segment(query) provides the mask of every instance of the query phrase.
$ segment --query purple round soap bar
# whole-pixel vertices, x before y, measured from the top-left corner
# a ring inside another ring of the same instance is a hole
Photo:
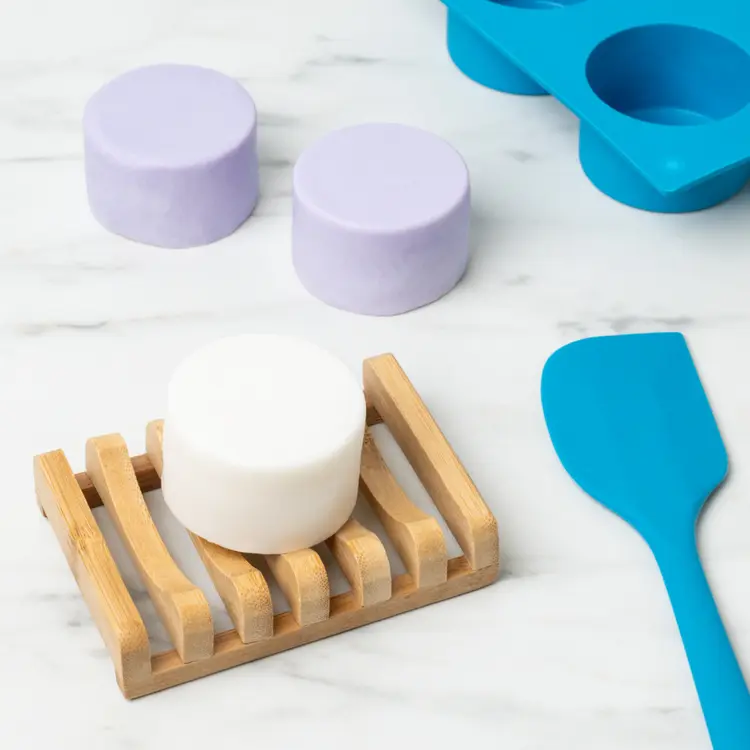
[[[85,168],[89,202],[94,217],[109,231],[144,243],[165,247],[186,247],[208,244],[230,234],[248,218],[257,202],[259,185],[256,139],[256,109],[252,98],[240,84],[221,73],[200,67],[170,64],[140,68],[123,74],[100,89],[88,102],[84,115]]]
[[[426,305],[450,291],[463,275],[469,258],[470,192],[468,169],[460,155],[442,139],[425,131],[396,124],[367,124],[336,131],[320,139],[301,156],[294,170],[293,262],[300,280],[308,291],[331,306],[357,313],[373,315],[395,315]]]

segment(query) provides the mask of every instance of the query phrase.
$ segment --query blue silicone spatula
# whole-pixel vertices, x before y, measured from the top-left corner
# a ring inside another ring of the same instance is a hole
[[[728,463],[725,447],[684,337],[676,332],[597,337],[580,340],[558,350],[547,360],[542,377],[542,400],[545,419],[555,450],[565,469],[583,490],[633,526],[652,549],[667,588],[682,637],[714,750],[750,750],[750,695],[703,570],[696,545],[696,526],[703,505],[727,475]]]

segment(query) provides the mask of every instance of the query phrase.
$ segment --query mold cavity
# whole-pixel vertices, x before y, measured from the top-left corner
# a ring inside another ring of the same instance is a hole
[[[582,2],[585,0],[489,0],[500,5],[511,7],[527,9],[557,9]]]
[[[588,59],[586,72],[589,84],[596,95],[605,103],[622,114],[646,122],[664,125],[697,125],[726,118],[736,113],[750,102],[750,55],[730,40],[711,32],[692,27],[676,25],[652,25],[632,28],[610,37],[598,45]]]

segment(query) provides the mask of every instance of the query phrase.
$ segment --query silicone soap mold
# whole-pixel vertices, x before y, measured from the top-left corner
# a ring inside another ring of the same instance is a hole
[[[452,59],[467,76],[486,86],[505,92],[530,95],[550,93],[580,118],[580,162],[589,179],[601,191],[626,205],[658,212],[685,212],[708,208],[737,194],[750,178],[750,32],[750,5],[741,0],[592,0],[442,0],[448,6],[448,46]]]

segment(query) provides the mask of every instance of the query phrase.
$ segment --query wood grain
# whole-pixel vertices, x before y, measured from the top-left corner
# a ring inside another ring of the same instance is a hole
[[[391,569],[385,548],[377,535],[351,518],[327,543],[332,553],[350,584],[355,602],[359,606],[371,606],[390,598],[392,591]]]
[[[304,549],[293,552],[277,555],[268,555],[264,556],[278,584],[290,605],[292,616],[299,626],[307,626],[323,621],[329,617],[330,599],[329,583],[326,569],[318,553],[311,549]]]
[[[150,679],[151,667],[149,640],[145,626],[117,568],[103,536],[74,476],[64,453],[58,450],[35,457],[34,468],[36,496],[56,535],[75,578],[113,661],[117,680],[124,693]]]
[[[218,592],[244,644],[273,636],[273,609],[270,591],[264,576],[241,553],[228,550],[205,540],[192,532],[187,531]],[[163,420],[157,420],[147,424],[146,437],[147,454],[160,478],[163,468]]]
[[[213,652],[213,626],[209,605],[201,590],[189,581],[179,569],[170,555],[151,517],[138,484],[125,443],[120,435],[115,434],[89,439],[86,446],[86,462],[87,472],[103,501],[175,646],[183,661],[188,662],[208,658]]]
[[[274,629],[276,635],[272,639],[250,644],[243,644],[235,631],[227,631],[216,635],[214,653],[210,659],[190,664],[182,664],[176,652],[163,653],[152,657],[152,676],[148,682],[126,690],[124,694],[128,698],[133,699],[220,671],[263,658],[418,608],[467,593],[491,584],[498,576],[498,566],[490,566],[474,571],[463,556],[449,561],[447,583],[426,589],[416,589],[408,573],[393,579],[393,594],[390,599],[369,607],[359,607],[351,591],[331,598],[330,618],[301,628],[289,612],[275,616]]]
[[[161,485],[160,477],[147,454],[142,454],[131,457],[131,463],[142,493],[146,493],[160,489]],[[92,509],[103,505],[102,499],[86,471],[77,473],[75,477],[86,500]]]
[[[360,480],[360,487],[362,494],[373,509],[397,550],[417,588],[434,586],[447,581],[447,553],[445,539],[437,520],[422,511],[410,501],[386,464],[368,429],[364,442]]]
[[[474,569],[499,565],[498,533],[496,519],[481,497],[476,487],[421,399],[392,354],[386,354],[365,360],[363,368],[364,386],[370,402],[381,416],[450,528]]]

